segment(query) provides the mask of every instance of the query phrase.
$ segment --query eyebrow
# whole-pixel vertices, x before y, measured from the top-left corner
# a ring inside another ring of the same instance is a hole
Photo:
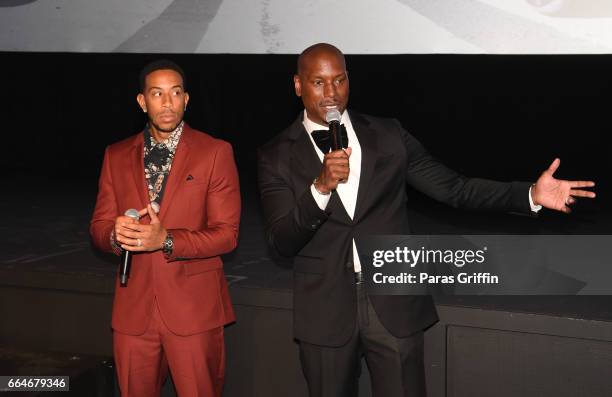
[[[348,73],[347,72],[343,72],[341,73],[336,75],[331,78],[335,79],[340,77],[344,77],[347,76]],[[320,75],[315,75],[311,77],[311,80],[318,79],[324,79],[324,77]]]
[[[156,89],[163,90],[163,88],[161,87],[153,86],[155,87],[151,87],[147,90],[150,91]],[[169,89],[179,88],[184,89],[182,85],[176,85],[174,86],[173,86]]]

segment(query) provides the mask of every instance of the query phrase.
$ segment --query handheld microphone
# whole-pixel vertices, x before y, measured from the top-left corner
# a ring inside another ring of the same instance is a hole
[[[341,113],[336,109],[330,109],[326,114],[326,122],[328,123],[331,136],[331,150],[334,151],[338,150],[342,148],[342,141],[341,143],[342,136],[340,131],[340,127]]]
[[[120,287],[126,287],[128,280],[130,272],[132,257],[132,253],[129,251],[124,249],[121,254],[120,273]],[[132,208],[125,211],[124,215],[138,221],[140,218],[138,210]]]

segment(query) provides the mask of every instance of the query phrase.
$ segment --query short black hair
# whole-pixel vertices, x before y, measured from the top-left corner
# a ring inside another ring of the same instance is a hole
[[[172,70],[176,72],[181,76],[183,83],[183,89],[187,90],[186,89],[186,78],[185,74],[183,70],[179,65],[174,62],[170,60],[164,59],[159,59],[149,63],[143,67],[140,73],[139,81],[140,87],[140,92],[144,94],[145,86],[145,81],[147,76],[152,73],[159,70]]]

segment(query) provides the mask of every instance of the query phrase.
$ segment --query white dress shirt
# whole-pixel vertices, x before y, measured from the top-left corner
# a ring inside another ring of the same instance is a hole
[[[347,111],[345,110],[342,115],[341,122],[346,128],[349,146],[352,150],[349,162],[350,172],[348,180],[344,183],[339,183],[336,191],[349,217],[353,220],[355,210],[361,171],[361,164],[362,154],[360,145],[351,122]],[[303,124],[322,164],[324,156],[318,147],[311,135],[312,131],[317,130],[328,129],[327,125],[320,125],[310,120],[307,116],[306,110],[304,110],[304,117]],[[325,210],[332,195],[323,195],[317,192],[313,184],[311,187],[312,194],[320,209]],[[353,249],[353,260],[355,272],[361,272],[361,266],[354,239],[352,240]]]

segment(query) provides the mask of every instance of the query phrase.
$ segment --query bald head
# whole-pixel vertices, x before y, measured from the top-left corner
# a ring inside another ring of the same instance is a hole
[[[325,120],[327,112],[333,109],[343,112],[346,108],[349,96],[349,85],[344,56],[341,51],[332,45],[324,43],[320,43],[309,47],[300,54],[297,65],[297,72],[294,76],[294,84],[296,96],[301,97],[307,116],[312,121],[321,125],[327,125]]]
[[[330,56],[337,57],[338,59],[344,67],[346,69],[345,59],[343,53],[336,47],[330,44],[326,43],[318,43],[308,47],[299,55],[297,63],[297,74],[300,75],[309,64],[317,61],[320,57],[325,56]]]

